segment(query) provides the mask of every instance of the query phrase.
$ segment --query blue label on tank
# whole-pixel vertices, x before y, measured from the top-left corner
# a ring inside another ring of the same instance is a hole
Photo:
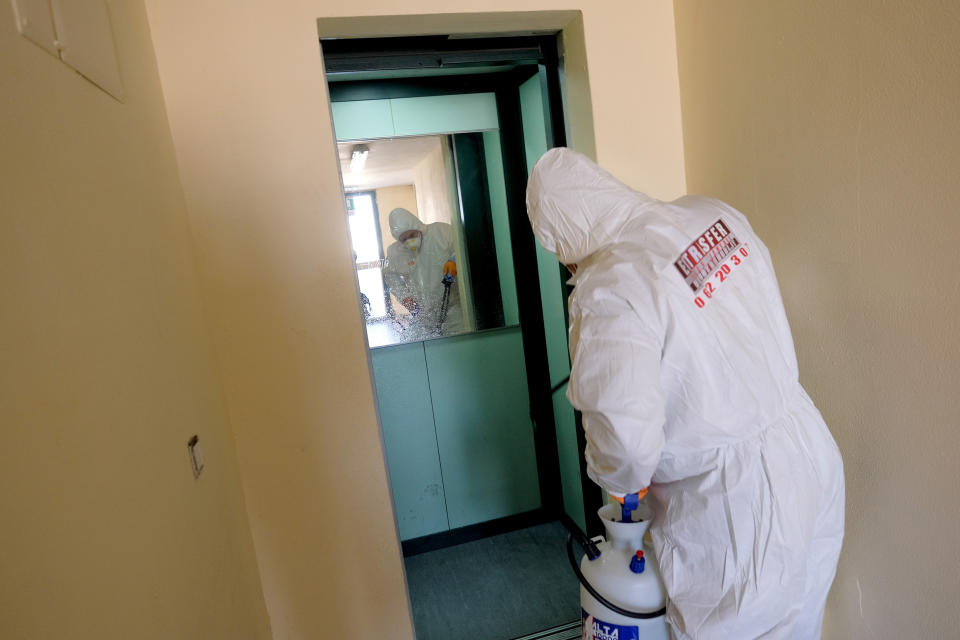
[[[582,610],[583,640],[639,640],[639,628],[636,626],[623,626],[609,623],[594,617],[584,610]]]

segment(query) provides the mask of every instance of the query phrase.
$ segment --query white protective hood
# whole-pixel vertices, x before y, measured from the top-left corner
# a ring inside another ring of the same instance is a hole
[[[409,211],[403,208],[394,208],[389,215],[389,227],[392,235],[396,240],[404,232],[413,229],[423,232],[426,226],[415,216]]]
[[[389,225],[391,233],[397,241],[387,247],[387,263],[382,272],[390,293],[400,302],[409,297],[418,305],[419,310],[405,334],[405,341],[419,340],[440,335],[452,335],[463,331],[463,321],[460,301],[459,282],[450,288],[445,314],[441,311],[445,288],[443,283],[444,265],[447,261],[456,259],[455,236],[451,224],[439,222],[425,224],[405,208],[396,208],[389,213]],[[413,229],[423,233],[420,248],[414,252],[398,240],[403,232]],[[442,327],[437,328],[442,316]]]
[[[648,487],[657,515],[650,529],[670,601],[667,620],[674,638],[814,640],[819,637],[825,599],[832,582],[843,535],[844,486],[841,455],[819,413],[799,383],[794,347],[769,253],[741,213],[719,201],[693,196],[665,203],[628,188],[584,156],[565,148],[547,152],[532,170],[527,193],[528,212],[537,240],[566,264],[579,263],[569,301],[571,373],[567,396],[583,416],[588,476],[616,496]]]
[[[566,148],[558,148],[547,152],[536,164],[529,180],[526,203],[529,216],[536,238],[545,249],[556,254],[563,264],[578,263],[599,249],[611,245],[617,241],[625,224],[637,215],[652,199],[641,193],[632,190],[584,156]]]

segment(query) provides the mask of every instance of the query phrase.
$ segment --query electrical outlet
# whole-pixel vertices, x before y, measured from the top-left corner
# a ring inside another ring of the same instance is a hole
[[[204,462],[203,453],[200,445],[198,436],[194,435],[188,442],[188,449],[193,473],[195,478],[199,477],[204,468]]]

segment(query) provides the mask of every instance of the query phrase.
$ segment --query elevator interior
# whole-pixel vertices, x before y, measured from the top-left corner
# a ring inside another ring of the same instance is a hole
[[[526,218],[524,195],[529,168],[544,151],[565,141],[561,103],[562,58],[555,33],[513,38],[450,39],[446,37],[322,40],[359,288],[399,537],[408,561],[408,584],[414,556],[556,521],[586,529],[585,512],[599,507],[600,493],[583,474],[583,438],[575,412],[564,396],[569,370],[566,333],[565,286],[557,259],[536,244]],[[406,208],[424,223],[449,223],[457,239],[458,287],[465,321],[457,335],[410,335],[407,314],[382,278],[388,247],[393,241],[386,218],[394,207]],[[358,153],[367,156],[363,170],[350,165]],[[512,637],[540,630],[515,628]],[[416,615],[418,594],[410,592]]]

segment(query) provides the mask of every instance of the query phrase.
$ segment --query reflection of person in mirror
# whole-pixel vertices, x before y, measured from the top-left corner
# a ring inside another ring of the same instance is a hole
[[[382,273],[390,292],[410,313],[409,337],[422,339],[438,335],[451,335],[462,331],[462,316],[456,279],[457,271],[453,227],[449,224],[440,222],[425,224],[406,209],[398,208],[391,211],[389,218],[390,231],[396,241],[387,248],[387,264]]]

